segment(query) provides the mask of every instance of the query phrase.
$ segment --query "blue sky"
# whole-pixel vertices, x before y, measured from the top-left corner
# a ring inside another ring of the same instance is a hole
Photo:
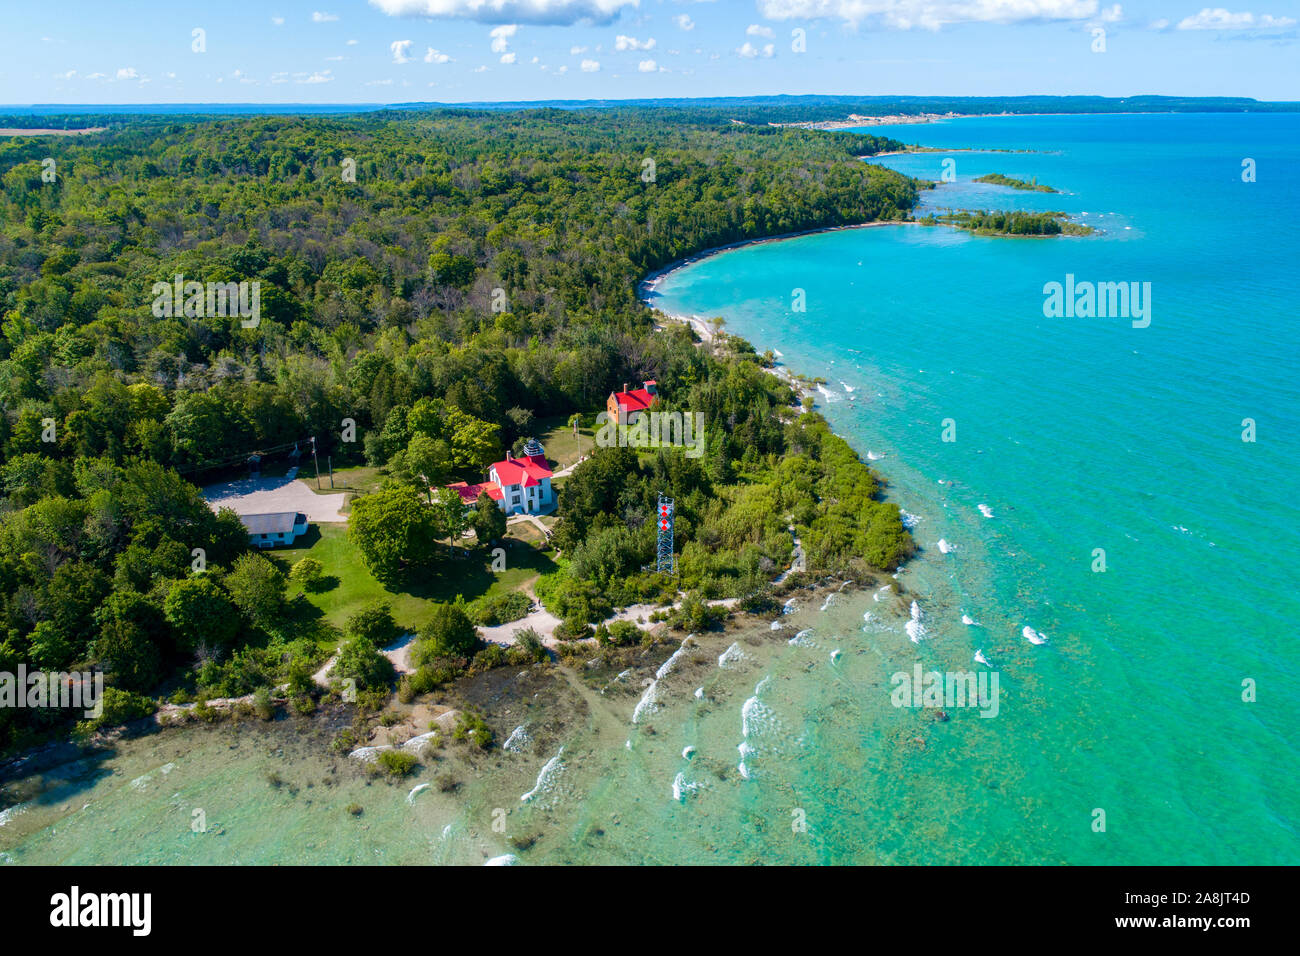
[[[57,1],[7,4],[0,46],[0,103],[354,103],[615,98],[796,93],[1001,95],[1030,93],[1229,95],[1300,101],[1300,0],[1242,0],[1250,6],[1204,7],[1202,0],[1155,0],[1118,4],[1095,0],[307,0],[228,0],[194,3]]]

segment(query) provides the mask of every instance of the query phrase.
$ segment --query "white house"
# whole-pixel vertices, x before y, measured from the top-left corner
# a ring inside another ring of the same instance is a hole
[[[308,520],[306,514],[291,512],[248,514],[239,516],[241,521],[249,532],[250,542],[262,548],[273,547],[280,544],[289,544],[308,530]]]
[[[540,455],[527,456],[515,458],[507,451],[507,459],[493,464],[489,471],[490,480],[497,485],[501,496],[492,495],[506,514],[521,513],[537,514],[551,510],[555,503],[555,496],[551,485],[552,471],[547,467],[545,458]]]

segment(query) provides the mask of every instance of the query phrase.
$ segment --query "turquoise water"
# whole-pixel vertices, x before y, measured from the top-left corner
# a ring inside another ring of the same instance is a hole
[[[726,317],[728,329],[782,355],[791,370],[828,379],[819,407],[892,483],[891,497],[920,519],[914,531],[928,553],[903,576],[920,594],[930,633],[920,653],[958,667],[979,644],[1009,680],[1035,681],[1027,707],[1040,709],[1028,734],[1015,741],[1001,725],[999,760],[1017,763],[1029,788],[1043,795],[1046,826],[1099,807],[1108,813],[1107,837],[1045,840],[1042,857],[1080,862],[1299,862],[1296,723],[1288,699],[1297,677],[1297,484],[1300,336],[1297,332],[1300,117],[1251,115],[1157,116],[992,118],[903,127],[894,134],[922,145],[1034,151],[923,153],[880,160],[908,174],[939,180],[950,157],[958,179],[925,195],[928,207],[1060,209],[1104,231],[1094,238],[1045,240],[978,238],[946,228],[890,227],[830,233],[736,250],[690,265],[662,281],[655,304],[671,313]],[[1153,318],[1146,329],[1115,318],[1044,318],[1043,285],[1069,273],[1081,280],[1151,282]],[[1060,194],[1021,192],[969,182],[993,171],[1062,189]],[[1019,635],[1024,624],[1050,636],[1049,644],[1031,648]],[[1245,157],[1257,160],[1257,182],[1240,179]],[[1242,702],[1242,681],[1257,681],[1258,702]],[[1257,422],[1257,442],[1242,442],[1244,418]],[[955,420],[956,442],[941,441],[943,420]],[[792,311],[794,289],[805,290],[806,312]],[[992,762],[977,751],[967,754],[974,772]],[[1096,548],[1105,550],[1106,572],[1092,571]],[[956,547],[945,557],[935,547],[941,537]],[[963,611],[984,627],[962,626]]]
[[[692,642],[662,670],[663,652],[620,674],[525,672],[486,707],[500,741],[525,726],[527,744],[476,758],[452,746],[399,786],[375,781],[294,722],[162,732],[0,789],[0,862],[476,863],[509,853],[524,863],[1299,863],[1296,726],[1297,516],[1297,339],[1300,116],[1000,117],[899,128],[899,137],[932,145],[1033,151],[928,153],[880,160],[934,180],[953,157],[958,180],[925,196],[929,206],[1062,209],[1104,230],[1090,239],[1008,240],[911,225],[851,230],[738,249],[689,265],[662,280],[656,305],[674,313],[726,317],[729,329],[781,354],[789,369],[826,378],[820,410],[890,482],[889,494],[913,517],[922,553],[899,574],[904,600],[857,591],[800,593],[785,614]],[[1043,317],[1043,285],[1070,273],[1082,280],[1152,282],[1152,321]],[[998,673],[998,715],[894,707],[892,675],[923,669]],[[1040,180],[1062,194],[1023,193],[969,183],[987,171]],[[1242,158],[1257,160],[1258,182],[1240,182]],[[1245,417],[1257,421],[1258,442],[1240,440]],[[807,312],[791,311],[792,290],[804,289]],[[1049,638],[1036,647],[1021,635],[1027,625]],[[1244,679],[1257,683],[1257,702],[1242,701]],[[205,809],[207,830],[192,831],[193,810]],[[955,421],[956,442],[942,441],[943,419]],[[1096,548],[1105,549],[1106,572],[1093,572]]]

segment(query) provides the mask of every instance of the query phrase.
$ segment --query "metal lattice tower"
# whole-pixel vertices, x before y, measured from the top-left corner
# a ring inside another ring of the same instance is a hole
[[[675,509],[673,500],[666,497],[661,493],[658,498],[658,543],[656,571],[665,573],[674,574],[676,570],[674,548],[674,527]]]

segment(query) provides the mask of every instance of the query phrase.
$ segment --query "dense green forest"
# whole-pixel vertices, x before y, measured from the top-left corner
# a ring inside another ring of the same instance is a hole
[[[703,350],[683,326],[658,334],[634,287],[644,273],[711,245],[818,227],[908,217],[917,195],[910,179],[856,157],[901,146],[883,138],[735,125],[708,112],[630,110],[443,112],[200,120],[145,116],[81,138],[15,138],[0,147],[0,669],[102,667],[123,713],[141,707],[141,697],[179,686],[187,693],[247,693],[286,681],[305,694],[311,669],[340,635],[356,673],[389,680],[372,647],[394,629],[383,608],[337,632],[286,594],[286,568],[250,548],[237,517],[209,510],[196,485],[229,475],[249,454],[312,439],[335,463],[380,467],[386,486],[355,503],[358,546],[390,582],[457,570],[430,540],[462,531],[462,516],[427,496],[426,481],[481,480],[486,465],[529,434],[540,416],[593,415],[620,382],[656,378],[667,407],[705,413],[706,455],[603,449],[570,477],[560,497],[560,569],[544,583],[575,638],[618,603],[675,589],[760,602],[771,572],[789,561],[791,525],[803,535],[811,569],[853,575],[896,566],[912,549],[895,505],[880,503],[876,479],[814,413],[800,416],[794,397],[746,343],[725,335]],[[260,322],[182,309],[159,315],[155,283],[260,282]],[[679,498],[680,580],[667,582],[640,569],[653,558],[654,500],[661,489]],[[15,743],[54,714],[26,711],[0,713],[0,747]],[[429,650],[430,665],[445,675],[447,662]]]

